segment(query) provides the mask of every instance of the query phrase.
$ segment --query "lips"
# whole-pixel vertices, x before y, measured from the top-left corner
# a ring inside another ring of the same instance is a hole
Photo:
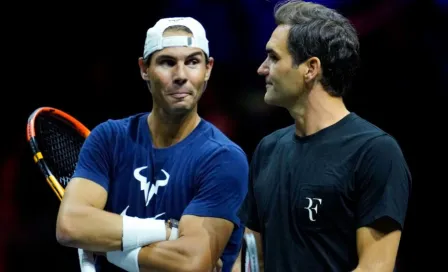
[[[176,93],[168,94],[171,96],[175,98],[184,98],[189,95],[191,94],[183,92],[181,93]]]
[[[167,95],[172,97],[175,98],[179,99],[184,98],[190,95],[192,95],[192,92],[189,90],[184,88],[176,90],[167,92]]]

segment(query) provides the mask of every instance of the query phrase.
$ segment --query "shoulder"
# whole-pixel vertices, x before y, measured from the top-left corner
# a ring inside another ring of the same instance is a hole
[[[391,153],[397,153],[402,154],[401,148],[396,138],[387,132],[372,123],[361,117],[355,115],[356,117],[353,128],[357,131],[356,135],[361,136],[362,142],[362,149],[364,152],[377,154],[386,156]]]
[[[385,133],[376,137],[372,138],[363,145],[357,162],[355,168],[355,175],[361,178],[360,182],[363,182],[370,179],[377,182],[371,182],[381,184],[390,183],[391,179],[395,185],[398,181],[401,185],[404,178],[410,182],[412,179],[410,170],[403,152],[397,140],[392,136],[386,133]]]
[[[351,113],[349,118],[346,123],[343,127],[342,133],[348,135],[364,136],[365,140],[368,141],[372,139],[376,138],[380,136],[390,136],[388,133],[373,123],[355,113]]]
[[[283,145],[292,141],[294,136],[295,130],[295,125],[292,125],[276,130],[269,134],[263,137],[258,144],[255,151],[255,154],[261,153],[263,154],[267,153],[271,153],[274,148],[279,145]]]
[[[397,159],[404,160],[404,156],[401,148],[397,140],[389,134],[385,133],[372,138],[368,141],[367,141],[363,147],[363,151],[364,157],[371,157],[388,160],[393,159]]]
[[[208,155],[225,153],[230,154],[236,156],[242,156],[240,155],[246,156],[246,154],[239,144],[236,143],[227,136],[224,133],[211,123],[203,119],[203,132],[201,136],[202,138],[201,143],[201,148],[204,154]]]
[[[248,163],[247,155],[243,149],[236,143],[229,138],[225,134],[212,124],[204,120],[201,128],[204,132],[196,139],[197,153],[197,159],[200,166],[199,167],[204,169],[207,168],[206,166],[221,164],[227,162],[231,162],[245,167]]]
[[[140,113],[124,117],[123,118],[109,119],[100,123],[93,128],[90,135],[100,135],[105,136],[109,138],[116,138],[128,133],[133,130],[137,130],[142,119],[147,117],[148,113]]]

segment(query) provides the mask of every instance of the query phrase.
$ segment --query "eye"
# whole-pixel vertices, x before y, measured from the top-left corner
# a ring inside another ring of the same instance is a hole
[[[168,59],[162,59],[161,61],[160,59],[159,65],[173,67],[171,66],[175,66],[176,62],[174,60]]]
[[[187,62],[186,61],[187,65],[196,65],[200,63],[200,60],[199,60],[195,58],[191,59],[190,58]]]
[[[279,59],[275,54],[269,53],[268,56],[269,60],[273,61],[274,62],[278,61]]]

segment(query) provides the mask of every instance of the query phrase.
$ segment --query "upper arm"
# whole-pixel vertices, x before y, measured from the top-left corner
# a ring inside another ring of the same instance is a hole
[[[64,196],[61,203],[59,215],[63,215],[71,207],[73,208],[80,205],[85,205],[103,209],[107,200],[107,192],[109,184],[109,177],[111,157],[110,152],[110,143],[107,123],[103,123],[93,129],[85,141],[81,149],[75,171],[65,190]]]
[[[248,181],[248,163],[245,154],[240,150],[233,147],[226,147],[215,152],[208,161],[201,165],[196,178],[196,189],[195,196],[185,209],[182,215],[190,215],[219,218],[232,222],[237,228],[240,227],[240,221],[237,213],[247,193]]]
[[[401,236],[401,231],[398,226],[396,226],[397,223],[389,218],[383,218],[376,221],[371,225],[359,228],[356,233],[357,243],[357,249],[359,258],[358,269],[365,271],[393,271],[395,265],[397,253]]]
[[[381,266],[386,267],[386,270],[392,270],[394,266],[400,239],[406,215],[410,193],[411,185],[411,176],[403,155],[398,145],[392,137],[388,136],[382,136],[374,140],[366,151],[357,169],[356,175],[356,184],[359,193],[356,212],[357,218],[357,246],[359,258],[359,265],[365,267],[377,267]]]
[[[389,136],[382,136],[373,140],[365,151],[356,170],[356,187],[358,192],[356,212],[357,220],[357,228],[368,226],[373,224],[376,220],[384,218],[390,218],[400,230],[403,228],[409,201],[411,186],[411,176],[405,160],[400,148],[394,139]]]
[[[179,239],[186,238],[191,239],[190,248],[191,254],[196,255],[199,264],[196,264],[195,267],[208,267],[216,263],[220,257],[233,231],[233,223],[225,219],[210,217],[202,217],[190,215],[183,215],[179,223]]]
[[[61,216],[67,212],[69,212],[69,208],[77,208],[77,206],[89,206],[94,207],[100,209],[104,209],[107,201],[107,191],[101,186],[97,183],[88,179],[82,178],[73,178],[69,183],[66,188],[65,193],[60,205],[59,212]]]
[[[202,234],[198,236],[198,243],[203,243],[207,244],[206,248],[211,248],[211,255],[205,254],[204,261],[210,261],[213,265],[220,256],[228,243],[232,243],[232,247],[239,248],[243,232],[243,228],[238,216],[238,211],[244,199],[247,192],[248,174],[248,163],[245,153],[235,147],[225,147],[215,152],[204,164],[200,166],[195,182],[197,186],[195,196],[185,209],[181,218],[182,228],[181,232],[186,236],[190,234],[197,233],[199,226]],[[236,235],[232,236],[235,230]]]

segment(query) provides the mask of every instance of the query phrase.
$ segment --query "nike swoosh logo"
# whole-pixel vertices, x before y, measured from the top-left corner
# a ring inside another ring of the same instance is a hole
[[[126,216],[126,213],[129,207],[129,204],[122,212],[120,215],[122,216]]]
[[[123,216],[127,216],[127,214],[126,214],[128,209],[130,206],[128,205],[122,212],[120,215]],[[161,216],[165,214],[165,212],[158,214],[155,216],[148,219],[156,219]]]
[[[165,214],[165,212],[161,213],[156,215],[157,216],[152,217],[152,219],[156,219],[161,216]]]

